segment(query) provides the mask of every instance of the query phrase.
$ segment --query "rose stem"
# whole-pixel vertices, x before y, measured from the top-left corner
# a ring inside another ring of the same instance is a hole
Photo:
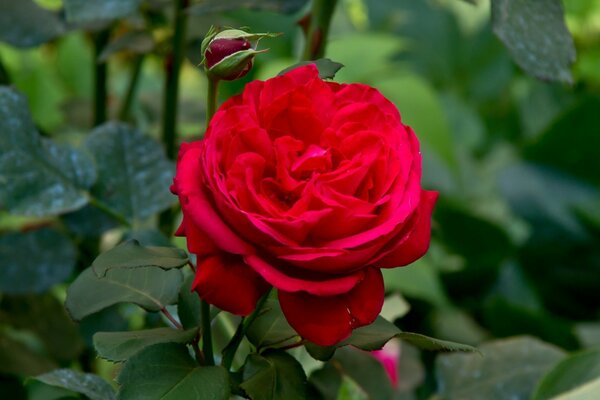
[[[305,339],[301,339],[300,341],[284,346],[276,348],[278,349],[276,350],[288,350],[293,349],[299,347],[303,345],[307,342]]]
[[[337,0],[313,0],[310,15],[310,21],[308,29],[303,57],[304,60],[315,60],[323,57],[325,53],[325,49],[331,21],[337,2]]]
[[[94,115],[93,126],[99,125],[106,121],[107,117],[107,91],[108,69],[108,62],[104,61],[103,62],[99,61],[100,54],[104,48],[108,43],[110,36],[110,29],[104,29],[93,35],[94,53]]]
[[[175,0],[174,32],[171,51],[167,56],[165,60],[165,84],[163,110],[162,141],[169,159],[175,159],[176,156],[178,95],[180,71],[184,57],[187,16],[185,9],[189,4],[189,0]],[[162,212],[159,217],[159,226],[162,233],[168,237],[172,234],[176,210],[171,208]]]
[[[120,110],[119,115],[119,119],[123,121],[129,120],[130,116],[131,109],[134,101],[143,64],[145,58],[145,54],[140,54],[135,57],[132,67],[132,71],[131,76],[127,90],[125,99]]]
[[[202,329],[202,348],[205,358],[205,363],[210,366],[215,365],[213,353],[212,336],[211,327],[210,308],[210,304],[203,300],[201,300],[201,307]]]
[[[163,306],[160,310],[163,315],[178,329],[183,329],[182,325],[176,320],[168,310],[164,307]]]
[[[209,78],[208,81],[207,104],[206,113],[206,125],[207,129],[212,117],[216,113],[217,101],[218,89],[219,79]]]
[[[248,328],[259,315],[270,294],[271,290],[269,290],[259,301],[253,313],[248,317],[243,319],[238,326],[234,335],[223,351],[222,366],[229,371],[233,362],[235,354]]]

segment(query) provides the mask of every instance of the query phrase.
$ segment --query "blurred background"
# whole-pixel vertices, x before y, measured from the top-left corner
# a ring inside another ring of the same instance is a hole
[[[570,77],[558,82],[541,81],[526,74],[512,59],[509,51],[492,31],[489,0],[340,0],[332,22],[326,56],[346,66],[335,77],[336,82],[364,82],[377,88],[398,106],[404,122],[413,127],[423,146],[423,187],[442,193],[434,215],[433,240],[428,255],[410,267],[386,271],[386,286],[398,309],[391,314],[399,328],[472,345],[496,338],[527,334],[570,352],[600,345],[600,23],[600,0],[563,0],[565,19],[578,53]],[[137,3],[134,11],[112,9],[73,14],[66,24],[62,0],[36,0],[45,12],[18,9],[23,2],[1,0],[0,9],[0,83],[13,86],[26,97],[32,120],[40,135],[62,145],[81,147],[90,129],[106,120],[123,120],[159,142],[164,132],[166,78],[173,69],[173,18],[187,18],[179,88],[175,130],[179,142],[197,139],[203,134],[207,80],[200,67],[200,43],[210,25],[247,27],[254,32],[283,32],[280,37],[261,40],[259,47],[270,50],[256,58],[253,70],[242,80],[221,85],[220,100],[240,92],[248,80],[270,78],[299,59],[304,39],[296,21],[306,12],[305,1],[275,1],[189,2],[185,17],[174,13],[173,1],[151,0]],[[158,326],[160,318],[129,306],[112,307],[75,325],[62,309],[67,284],[103,250],[124,237],[136,237],[147,243],[183,243],[156,230],[158,214],[176,200],[168,195],[169,173],[156,176],[165,198],[129,220],[128,227],[94,205],[68,207],[55,212],[19,212],[19,208],[0,204],[0,393],[13,393],[9,398],[51,398],[52,389],[39,382],[23,383],[25,378],[59,366],[94,371],[110,379],[113,365],[96,358],[90,341],[92,332]],[[401,363],[402,398],[426,398],[440,386],[439,373],[436,381],[434,355],[407,348]]]

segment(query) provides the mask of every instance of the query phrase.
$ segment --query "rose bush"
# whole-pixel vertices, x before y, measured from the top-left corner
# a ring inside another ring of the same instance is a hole
[[[411,128],[403,124],[397,108],[374,88],[361,84],[341,84],[320,80],[315,65],[308,65],[269,80],[249,82],[243,93],[226,101],[213,117],[203,140],[182,145],[172,190],[179,196],[184,218],[177,234],[186,236],[189,251],[198,255],[198,266],[193,287],[202,298],[224,310],[240,315],[251,313],[260,297],[272,286],[276,288],[283,312],[290,325],[304,338],[321,345],[332,345],[348,337],[353,329],[371,323],[380,312],[385,294],[381,269],[407,265],[422,256],[429,246],[431,213],[438,193],[421,189],[421,159],[418,140]]]

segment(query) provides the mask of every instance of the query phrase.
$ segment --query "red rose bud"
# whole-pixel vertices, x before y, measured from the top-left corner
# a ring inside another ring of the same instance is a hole
[[[209,69],[221,61],[226,57],[238,52],[252,48],[250,41],[242,38],[237,39],[216,39],[211,41],[204,55],[206,60],[206,65]]]
[[[203,63],[209,76],[213,79],[222,80],[233,80],[238,79],[247,74],[252,67],[254,56],[259,53],[263,52],[266,50],[259,51],[255,50],[252,45],[252,40],[257,41],[264,37],[276,36],[272,34],[258,33],[255,34],[235,29],[229,29],[218,33],[212,28],[207,34],[202,44]]]

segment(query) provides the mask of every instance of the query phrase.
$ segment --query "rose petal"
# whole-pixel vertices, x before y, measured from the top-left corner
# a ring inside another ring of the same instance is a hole
[[[433,209],[439,194],[438,192],[422,190],[421,194],[421,198],[414,223],[414,229],[407,234],[393,249],[387,253],[383,252],[384,256],[372,264],[382,268],[390,268],[407,265],[422,257],[427,252],[430,243],[431,229],[431,217]]]
[[[347,293],[335,296],[315,296],[304,292],[294,293],[279,291],[279,299],[283,313],[290,324],[303,338],[322,346],[328,346],[336,344],[350,336],[353,329],[372,323],[377,317],[383,305],[384,295],[383,277],[379,269],[365,269],[365,278],[352,290]]]
[[[347,292],[353,288],[363,279],[364,273],[360,271],[345,275],[339,276],[322,276],[320,280],[304,278],[301,275],[293,276],[290,271],[282,272],[282,268],[278,268],[256,255],[248,255],[244,257],[244,261],[250,266],[268,282],[275,287],[286,292],[296,292],[303,291],[320,296],[328,296],[335,295]],[[304,271],[297,271],[301,273]]]
[[[266,293],[270,286],[251,268],[244,263],[240,257],[229,255],[222,254],[206,258],[199,263],[194,281],[192,285],[192,290],[196,291],[202,299],[221,309],[237,315],[248,315],[255,309],[257,301]]]

